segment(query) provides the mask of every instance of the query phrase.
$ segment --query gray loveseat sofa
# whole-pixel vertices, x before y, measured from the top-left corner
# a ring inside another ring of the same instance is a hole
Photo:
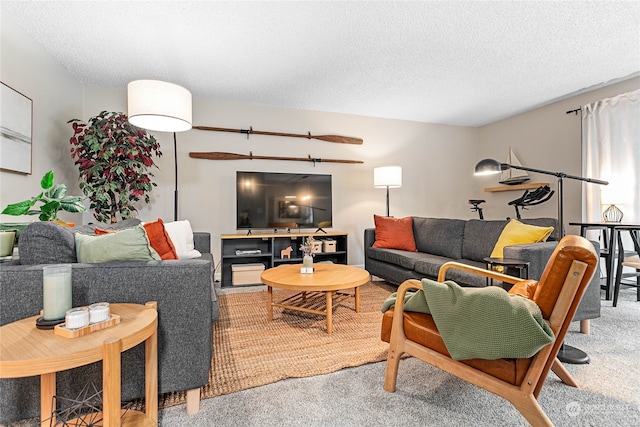
[[[375,236],[375,228],[364,229],[365,269],[371,274],[393,284],[397,285],[408,279],[437,278],[439,267],[450,260],[483,268],[487,267],[483,257],[489,257],[508,220],[467,220],[457,219],[413,217],[413,232],[418,253],[401,250],[374,248]],[[539,280],[547,262],[558,242],[557,233],[557,222],[554,218],[521,219],[522,223],[544,227],[553,226],[554,230],[546,242],[508,246],[504,248],[504,257],[521,260],[529,262],[529,278]],[[587,289],[573,320],[585,320],[600,317],[600,290],[599,279],[596,275]],[[447,278],[463,286],[486,287],[486,278],[455,270]],[[516,275],[512,270],[506,274]]]
[[[213,259],[210,249],[210,233],[194,232],[195,247],[203,254],[199,259],[132,261],[122,261],[91,264],[72,263],[72,300],[74,307],[104,301],[112,303],[141,303],[156,301],[158,305],[158,392],[163,393],[187,390],[197,390],[208,383],[212,352],[212,328],[218,316],[218,306],[213,287]],[[22,318],[37,315],[42,308],[42,269],[46,263],[60,263],[61,258],[72,256],[73,229],[45,233],[50,241],[44,245],[58,252],[39,264],[24,265],[17,261],[0,264],[0,326]],[[0,380],[0,423],[39,416],[40,386],[38,377]],[[144,344],[122,353],[122,401],[144,397]],[[90,381],[101,389],[101,366],[100,363],[57,373],[57,394],[71,398],[77,397],[82,387]],[[19,249],[28,252],[22,245],[29,241],[29,228],[53,227],[49,224],[35,223],[26,228],[19,243]],[[119,223],[120,227],[133,226],[138,220]],[[199,399],[199,393],[187,393],[188,399]],[[189,403],[188,407],[197,408],[198,401]],[[71,338],[68,345],[74,345]]]

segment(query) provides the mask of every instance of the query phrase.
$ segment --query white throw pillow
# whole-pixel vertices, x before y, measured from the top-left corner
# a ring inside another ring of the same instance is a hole
[[[181,221],[177,221],[164,223],[164,226],[176,250],[179,259],[199,258],[202,254],[195,249],[193,233],[191,226],[188,220],[183,220]]]

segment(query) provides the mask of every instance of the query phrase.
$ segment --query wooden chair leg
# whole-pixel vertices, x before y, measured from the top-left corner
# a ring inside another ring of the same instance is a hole
[[[199,411],[200,395],[200,388],[194,388],[196,389],[187,390],[186,395],[186,406],[187,414],[191,415],[196,413]]]
[[[385,391],[391,392],[395,392],[396,388],[396,383],[399,365],[400,357],[402,352],[397,350],[397,346],[390,346],[388,353],[384,383],[383,387]]]
[[[580,387],[577,383],[566,369],[562,364],[557,357],[556,357],[550,369],[559,377],[561,381],[567,385],[574,387]]]
[[[590,334],[590,319],[584,319],[580,321],[580,332],[583,334]]]
[[[531,425],[537,427],[541,426],[552,427],[554,426],[552,422],[543,410],[536,399],[532,394],[518,396],[514,395],[508,396],[501,396],[507,398]]]

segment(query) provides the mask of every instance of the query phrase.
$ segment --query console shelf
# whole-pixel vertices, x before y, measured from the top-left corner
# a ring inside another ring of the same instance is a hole
[[[302,254],[300,247],[306,238],[311,236],[316,240],[335,240],[335,252],[319,252],[314,254],[314,262],[328,261],[340,264],[347,264],[348,257],[347,248],[348,234],[343,232],[329,232],[324,233],[306,232],[297,232],[238,234],[221,234],[222,255],[221,266],[221,287],[233,287],[232,276],[232,265],[259,263],[263,263],[266,269],[279,265],[302,263]],[[290,246],[292,249],[289,258],[281,258],[281,251]],[[237,250],[259,250],[261,253],[237,254]],[[242,286],[250,286],[261,285],[260,281],[256,283]]]

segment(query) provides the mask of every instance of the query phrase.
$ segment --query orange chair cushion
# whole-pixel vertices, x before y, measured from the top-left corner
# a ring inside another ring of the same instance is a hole
[[[533,300],[538,283],[537,281],[533,280],[526,280],[514,284],[508,292],[509,294],[518,295],[525,297],[529,299]]]
[[[383,217],[374,215],[375,231],[375,241],[371,247],[377,248],[396,249],[417,252],[413,230],[413,217],[398,218]]]
[[[412,312],[404,312],[404,328],[407,339],[449,357],[450,355],[443,340],[439,333],[432,316],[428,314]],[[498,378],[504,381],[517,386],[521,384],[526,373],[532,361],[531,357],[520,359],[499,359],[495,360],[477,359],[469,359],[460,361],[460,362]],[[386,342],[390,342],[391,331],[394,309],[386,310],[383,318],[381,332],[381,339]]]
[[[158,254],[162,260],[173,260],[178,259],[177,252],[164,226],[162,219],[158,218],[157,221],[145,223],[144,227],[151,246]]]

